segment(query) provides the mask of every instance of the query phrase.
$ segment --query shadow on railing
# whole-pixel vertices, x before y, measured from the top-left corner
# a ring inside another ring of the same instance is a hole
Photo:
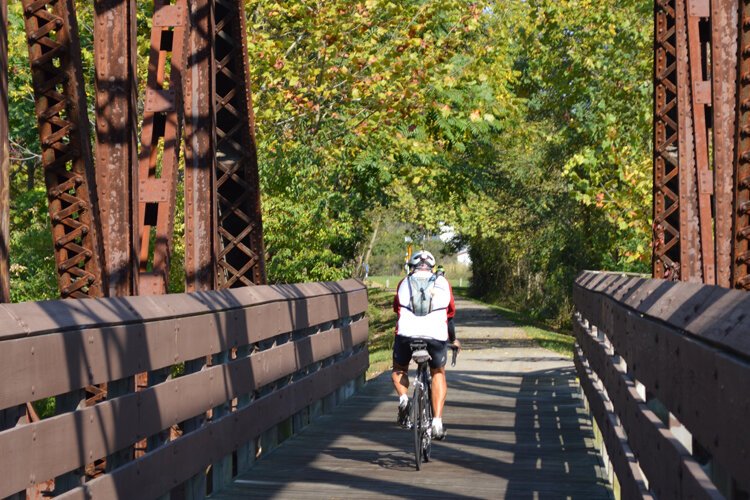
[[[0,499],[46,482],[54,485],[53,494],[79,498],[155,498],[165,494],[199,498],[228,484],[233,476],[249,468],[255,458],[355,391],[367,368],[367,291],[360,281],[350,280],[341,282],[249,287],[213,292],[77,301],[57,301],[0,305],[0,418],[0,450]],[[15,407],[52,396],[57,400],[56,416],[31,423],[14,421]],[[83,388],[106,383],[109,387],[107,397],[90,406],[84,405]],[[105,472],[92,475],[91,464],[106,457],[107,465]],[[136,375],[148,373],[148,384],[135,387]]]
[[[575,361],[583,390],[604,442],[603,452],[619,482],[623,498],[690,498],[705,497],[748,498],[750,491],[750,434],[747,430],[750,412],[750,294],[720,287],[643,278],[612,273],[583,272],[574,285],[574,329],[577,340]]]

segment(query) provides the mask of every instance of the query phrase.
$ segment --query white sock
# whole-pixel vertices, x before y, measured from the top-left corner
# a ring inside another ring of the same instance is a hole
[[[442,429],[442,418],[433,418],[432,420],[432,424],[434,428],[438,429]]]
[[[408,395],[404,394],[399,397],[399,407],[406,407],[406,406],[408,403]]]

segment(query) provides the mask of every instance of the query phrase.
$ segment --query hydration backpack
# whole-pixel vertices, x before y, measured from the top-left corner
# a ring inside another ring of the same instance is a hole
[[[432,312],[432,293],[437,277],[434,273],[427,277],[416,277],[413,275],[409,276],[407,282],[409,287],[410,299],[410,304],[412,313],[417,316],[425,316]]]

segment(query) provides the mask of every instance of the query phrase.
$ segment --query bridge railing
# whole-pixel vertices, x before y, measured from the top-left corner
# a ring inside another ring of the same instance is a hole
[[[156,498],[171,492],[172,497],[198,498],[230,481],[233,474],[244,471],[263,449],[308,423],[311,417],[354,392],[367,367],[367,291],[359,281],[349,280],[343,282],[251,287],[214,292],[145,297],[12,304],[0,305],[0,440],[0,499],[54,481],[54,492],[68,498]],[[56,397],[56,416],[31,422],[17,420],[25,403]],[[108,384],[107,397],[93,404],[83,398],[83,389]],[[94,463],[106,458],[106,470],[94,471]]]
[[[610,273],[584,272],[577,279],[574,288],[574,328],[577,340],[575,360],[582,388],[601,435],[611,467],[616,475],[624,498],[744,498],[750,488],[750,320],[750,294],[713,286],[674,282]]]

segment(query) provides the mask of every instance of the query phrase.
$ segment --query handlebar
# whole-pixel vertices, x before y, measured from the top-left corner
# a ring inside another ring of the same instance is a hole
[[[453,344],[448,344],[448,347],[452,349],[452,356],[451,365],[452,367],[456,365],[456,361],[459,350],[459,347]]]

